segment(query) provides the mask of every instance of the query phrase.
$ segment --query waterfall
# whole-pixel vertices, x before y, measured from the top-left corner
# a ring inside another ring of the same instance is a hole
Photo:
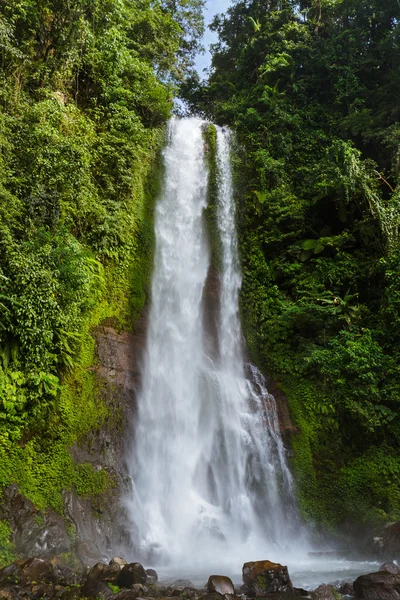
[[[172,119],[169,126],[168,141],[164,151],[165,175],[163,190],[156,207],[155,224],[156,246],[146,353],[144,358],[142,388],[139,395],[131,464],[133,496],[129,504],[136,557],[154,565],[186,566],[191,569],[227,564],[239,569],[245,560],[284,558],[301,537],[292,480],[279,430],[275,399],[268,393],[263,376],[254,366],[244,364],[238,300],[241,281],[230,163],[230,133],[217,128],[218,196],[217,220],[222,252],[220,275],[220,305],[216,335],[218,347],[211,356],[207,355],[204,328],[204,290],[210,267],[210,257],[204,215],[207,199],[208,176],[202,134],[203,122],[198,118]]]

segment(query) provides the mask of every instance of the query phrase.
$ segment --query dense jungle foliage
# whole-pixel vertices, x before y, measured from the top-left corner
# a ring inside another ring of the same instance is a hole
[[[400,3],[396,0],[237,0],[226,14],[214,19],[213,28],[219,33],[209,80],[202,83],[193,78],[184,85],[183,94],[211,118],[233,127],[237,134],[237,159],[240,242],[244,274],[242,308],[245,330],[252,354],[262,368],[267,365],[286,393],[299,431],[293,442],[300,498],[305,514],[330,526],[352,520],[374,523],[400,518],[400,184]]]
[[[0,454],[0,490],[12,482],[41,509],[49,505],[62,512],[62,490],[74,487],[81,496],[100,491],[109,484],[107,474],[73,462],[67,448],[107,418],[107,408],[95,393],[96,379],[91,366],[95,363],[94,342],[89,332],[106,319],[116,327],[126,326],[144,305],[147,280],[151,269],[152,233],[151,203],[157,179],[154,169],[177,83],[190,71],[202,31],[202,0],[0,0]],[[8,524],[0,521],[0,563],[10,555]]]

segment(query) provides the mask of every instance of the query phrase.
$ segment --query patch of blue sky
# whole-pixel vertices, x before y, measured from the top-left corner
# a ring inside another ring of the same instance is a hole
[[[196,57],[196,68],[201,78],[205,78],[205,73],[211,65],[211,60],[210,45],[216,43],[218,38],[216,33],[211,31],[208,26],[212,21],[215,15],[226,11],[231,4],[231,0],[207,0],[205,4],[204,14],[205,18],[205,25],[206,27],[203,39],[203,45],[205,48],[205,53]]]

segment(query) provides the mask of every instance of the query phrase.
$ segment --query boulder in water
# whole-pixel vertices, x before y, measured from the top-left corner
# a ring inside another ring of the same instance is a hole
[[[340,595],[335,589],[334,585],[328,585],[322,584],[315,589],[311,594],[312,600],[337,600],[338,596],[340,597]]]
[[[143,567],[140,563],[131,563],[124,566],[120,571],[118,576],[116,580],[117,585],[122,588],[129,588],[136,584],[145,584],[147,580],[147,576],[145,571]]]
[[[393,562],[385,562],[379,569],[379,571],[385,571],[395,575],[400,574],[400,568]]]
[[[207,588],[209,592],[216,592],[222,595],[229,594],[234,595],[235,593],[234,587],[232,582],[230,578],[225,576],[213,575],[208,578]]]
[[[358,598],[365,600],[400,600],[400,574],[395,574],[385,571],[379,571],[379,572],[363,575],[357,578],[353,585],[354,585],[354,590]]]
[[[293,592],[293,586],[286,566],[266,560],[264,561],[248,562],[243,565],[242,576],[244,584],[249,587],[251,595],[257,597],[263,597],[268,594]]]

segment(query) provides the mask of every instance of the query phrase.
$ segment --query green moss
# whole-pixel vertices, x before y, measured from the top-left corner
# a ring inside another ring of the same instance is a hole
[[[130,329],[134,318],[138,317],[147,299],[152,270],[154,247],[153,218],[154,201],[159,191],[160,174],[162,170],[160,151],[165,129],[161,129],[153,139],[154,146],[135,172],[134,193],[125,208],[130,230],[129,235],[131,240],[123,258],[100,267],[100,293],[97,291],[91,307],[82,320],[79,336],[79,347],[72,367],[64,372],[59,392],[44,424],[32,427],[29,421],[26,427],[0,425],[0,489],[15,482],[23,494],[42,510],[52,506],[57,512],[63,513],[63,490],[75,489],[78,494],[84,497],[98,496],[114,485],[113,481],[103,469],[96,472],[90,464],[75,464],[69,451],[70,447],[83,441],[90,432],[98,430],[107,422],[107,427],[117,427],[118,415],[111,414],[104,385],[95,372],[97,360],[93,330],[103,323],[112,324],[117,330]]]
[[[208,179],[207,202],[207,206],[205,210],[205,216],[207,229],[211,251],[211,258],[214,268],[220,272],[222,257],[222,247],[219,233],[217,212],[218,202],[218,194],[219,170],[217,155],[217,133],[215,125],[209,124],[203,128],[203,135],[206,151],[206,160],[208,168]]]

